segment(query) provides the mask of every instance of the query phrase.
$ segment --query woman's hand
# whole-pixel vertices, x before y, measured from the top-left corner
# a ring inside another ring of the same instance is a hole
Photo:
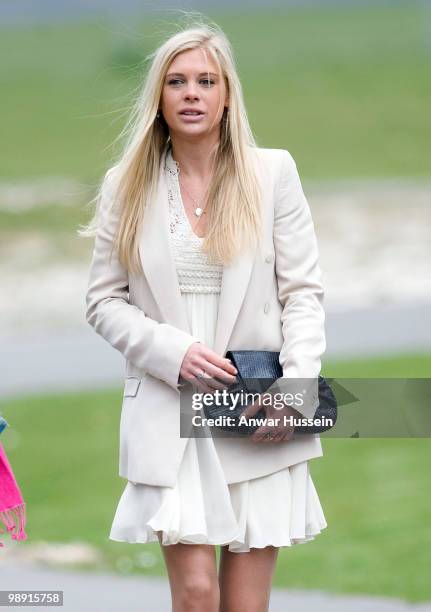
[[[216,388],[222,390],[236,381],[235,374],[238,372],[229,359],[222,357],[207,346],[200,342],[196,342],[191,345],[184,358],[181,367],[180,376],[194,385],[202,392],[207,393],[213,393]],[[227,384],[223,384],[215,380],[216,377]]]
[[[295,425],[284,424],[284,418],[291,416],[295,418],[300,418],[303,416],[289,404],[282,408],[276,408],[272,405],[255,403],[247,407],[240,415],[247,418],[252,417],[263,407],[266,412],[265,419],[279,419],[276,426],[264,425],[260,426],[249,438],[254,442],[264,442],[277,443],[282,441],[291,439],[294,433]],[[271,438],[266,435],[271,433]]]

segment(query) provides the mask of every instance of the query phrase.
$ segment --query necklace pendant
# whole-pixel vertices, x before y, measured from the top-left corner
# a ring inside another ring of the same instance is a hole
[[[202,208],[198,207],[195,210],[195,215],[199,217],[202,215]]]

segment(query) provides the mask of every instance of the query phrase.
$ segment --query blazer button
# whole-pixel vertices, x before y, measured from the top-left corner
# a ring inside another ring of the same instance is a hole
[[[265,259],[266,264],[267,263],[271,263],[273,260],[273,255],[271,254],[272,255],[267,255]]]
[[[266,315],[269,311],[270,309],[270,304],[267,302],[266,302],[264,307],[264,311]]]

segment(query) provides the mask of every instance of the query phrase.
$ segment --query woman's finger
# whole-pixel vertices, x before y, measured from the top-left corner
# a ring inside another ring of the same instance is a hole
[[[201,354],[202,359],[200,363],[204,363],[207,373],[214,378],[218,378],[228,383],[232,383],[236,381],[237,370],[230,360],[219,355],[207,347],[202,347]]]

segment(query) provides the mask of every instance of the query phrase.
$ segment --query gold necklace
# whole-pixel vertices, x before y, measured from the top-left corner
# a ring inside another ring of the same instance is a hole
[[[195,216],[200,217],[204,214],[206,214],[205,207],[200,206],[199,202],[195,199],[187,189],[183,181],[181,184],[180,173],[180,166],[178,161],[173,160],[176,166],[177,170],[178,181],[181,188],[181,185],[192,200],[195,209],[194,212]],[[208,185],[204,193],[203,198],[206,197],[209,185]]]
[[[194,214],[198,217],[202,216],[202,214],[206,214],[205,210],[206,206],[202,208],[199,204],[199,203],[190,193],[182,182],[182,186],[186,192],[192,200],[195,206]],[[206,196],[207,191],[208,187],[207,188],[204,195]],[[181,181],[180,184],[181,186]]]

